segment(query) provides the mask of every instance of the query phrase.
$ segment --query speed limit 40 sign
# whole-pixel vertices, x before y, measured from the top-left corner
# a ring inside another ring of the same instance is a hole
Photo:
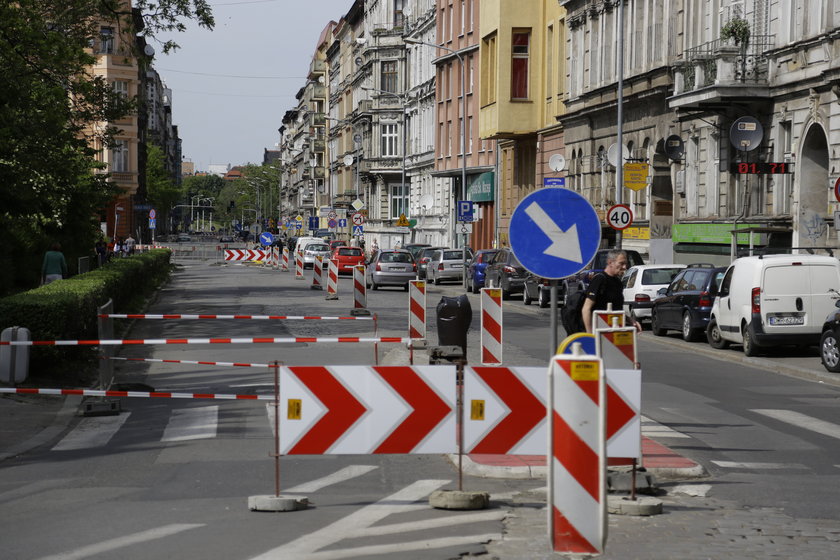
[[[629,227],[633,221],[633,215],[629,206],[622,204],[618,204],[609,208],[609,209],[606,215],[606,219],[608,226],[616,230],[623,230]]]

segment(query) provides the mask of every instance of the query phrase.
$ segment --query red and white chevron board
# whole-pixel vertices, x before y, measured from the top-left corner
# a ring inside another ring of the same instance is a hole
[[[313,270],[312,283],[310,287],[312,289],[323,290],[322,282],[323,262],[323,256],[318,256],[314,258],[313,266]]]
[[[366,308],[366,281],[365,277],[366,267],[363,265],[358,265],[353,268],[354,301],[354,308]]]
[[[338,299],[337,287],[338,285],[338,263],[335,259],[330,259],[329,262],[327,278],[327,293],[325,299],[330,300],[334,300]]]
[[[485,365],[499,365],[503,363],[503,348],[502,344],[503,336],[502,290],[497,288],[482,288],[480,297],[481,313],[481,362]]]
[[[551,481],[549,497],[549,532],[555,552],[599,554],[603,551],[606,537],[606,508],[605,479],[606,457],[604,431],[605,420],[603,367],[599,357],[585,355],[557,355],[552,360],[549,373],[551,386],[549,408],[551,415],[549,430],[550,451],[549,474]]]
[[[464,371],[464,453],[540,455],[546,455],[547,428],[546,411],[546,369],[542,367],[467,367]]]
[[[295,253],[295,280],[304,280],[304,265],[303,254],[300,250]]]
[[[593,322],[592,320],[593,329],[599,329],[612,328],[614,327],[613,323],[617,318],[618,322],[618,327],[625,327],[625,315],[623,311],[601,310],[595,310],[593,313]]]
[[[453,453],[456,449],[456,394],[454,366],[301,366],[280,368],[281,415],[280,426],[281,454],[372,454]]]
[[[427,330],[426,327],[426,282],[423,280],[413,280],[409,282],[409,338],[414,339],[425,339]]]
[[[284,246],[282,252],[281,271],[289,271],[289,248]]]
[[[261,344],[284,343],[410,343],[411,339],[404,337],[252,337],[250,338],[193,338],[171,339],[112,339],[78,340],[14,341],[0,341],[0,346],[105,346],[128,345],[173,345],[206,344]]]
[[[268,258],[268,251],[263,250],[243,249],[244,250],[236,249],[226,249],[224,252],[224,261],[262,261]]]

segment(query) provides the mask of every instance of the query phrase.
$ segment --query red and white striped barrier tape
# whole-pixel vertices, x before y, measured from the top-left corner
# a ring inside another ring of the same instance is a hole
[[[104,390],[72,389],[19,388],[0,388],[0,393],[51,395],[73,395],[97,397],[124,397],[157,398],[200,399],[245,400],[259,400],[274,401],[275,397],[271,395],[254,395],[232,394],[204,393],[147,392]]]
[[[133,345],[204,344],[261,344],[284,343],[410,343],[412,339],[405,337],[255,337],[251,338],[192,338],[170,339],[132,339],[76,340],[24,341],[0,341],[0,346],[100,346]]]
[[[255,363],[218,362],[216,361],[202,361],[167,359],[142,358],[128,357],[115,357],[101,357],[105,359],[127,361],[134,361],[158,363],[170,363],[194,365],[207,365],[227,367],[248,367],[267,368],[272,367],[271,364]]]
[[[98,318],[123,319],[179,319],[183,320],[216,319],[242,319],[265,320],[373,320],[373,317],[365,316],[295,316],[273,315],[221,315],[211,314],[207,315],[203,314],[99,314]]]

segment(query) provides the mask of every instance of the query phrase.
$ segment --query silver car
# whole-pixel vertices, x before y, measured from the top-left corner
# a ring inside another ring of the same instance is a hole
[[[426,272],[426,277],[428,281],[438,285],[445,280],[455,280],[462,281],[464,272],[464,254],[462,249],[442,249],[434,252],[431,257],[427,265]],[[472,257],[471,251],[467,250],[466,255],[467,263]]]
[[[326,243],[320,242],[313,242],[308,244],[304,247],[303,254],[304,268],[313,268],[318,256],[324,257],[323,258],[322,268],[328,267],[329,263],[330,253],[329,247]]]
[[[366,271],[366,284],[374,290],[381,286],[391,285],[402,286],[407,292],[409,287],[409,281],[416,279],[417,270],[415,262],[412,256],[408,251],[400,250],[385,250],[377,253],[368,264]]]

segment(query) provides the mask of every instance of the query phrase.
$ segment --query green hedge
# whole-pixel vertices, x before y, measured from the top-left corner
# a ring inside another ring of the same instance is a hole
[[[167,249],[151,251],[125,258],[117,258],[96,270],[0,299],[0,330],[13,326],[29,328],[32,340],[70,340],[98,338],[97,327],[98,308],[112,298],[115,312],[124,313],[140,310],[145,301],[169,276],[171,251]],[[93,360],[95,353],[91,347],[34,347],[30,359],[30,376],[41,372],[51,372],[69,361],[75,362],[80,359],[86,362]]]

